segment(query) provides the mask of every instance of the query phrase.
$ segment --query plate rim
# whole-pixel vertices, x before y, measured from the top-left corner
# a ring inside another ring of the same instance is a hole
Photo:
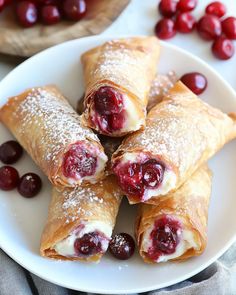
[[[176,284],[185,280],[195,275],[200,272],[206,268],[214,262],[229,249],[232,244],[236,241],[236,232],[221,249],[212,258],[208,260],[199,267],[187,274],[162,284],[158,283],[156,287],[154,285],[148,288],[146,287],[140,287],[136,289],[118,290],[114,290],[112,291],[104,289],[96,289],[96,287],[80,288],[75,288],[66,283],[57,281],[57,280],[52,278],[48,279],[46,275],[31,270],[23,261],[19,261],[17,255],[14,253],[8,253],[7,249],[4,245],[3,239],[0,235],[0,246],[3,251],[16,262],[24,268],[35,275],[47,281],[52,283],[66,288],[84,292],[92,293],[113,294],[118,294],[125,293],[129,294],[146,292],[170,286]],[[40,57],[40,56],[47,55],[47,53],[54,50],[58,47],[65,47],[69,44],[80,42],[84,42],[95,39],[99,41],[103,42],[114,39],[135,37],[142,36],[147,36],[145,35],[122,35],[113,36],[109,35],[105,36],[101,35],[90,36],[68,41],[51,47],[44,50],[36,54],[23,62],[16,67],[5,76],[0,82],[0,89],[2,84],[6,83],[10,76],[16,72],[22,65],[33,62],[31,61]],[[205,61],[191,53],[175,45],[168,43],[164,41],[160,41],[161,46],[165,47],[169,47],[171,49],[187,56],[203,66],[215,76],[231,93],[236,103],[236,93],[232,86],[213,68],[209,65]]]

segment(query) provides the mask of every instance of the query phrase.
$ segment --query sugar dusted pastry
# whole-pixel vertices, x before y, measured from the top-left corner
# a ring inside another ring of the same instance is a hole
[[[140,204],[135,229],[140,254],[145,262],[153,263],[164,262],[171,260],[184,260],[188,258],[202,254],[206,247],[207,239],[207,231],[208,211],[211,188],[211,172],[205,164],[197,170],[176,192],[171,193],[164,198],[158,200],[155,205]]]
[[[59,192],[54,186],[52,193],[52,200],[50,205],[47,223],[42,234],[40,251],[41,255],[50,258],[68,260],[79,260],[98,261],[107,249],[115,223],[122,196],[122,192],[116,182],[114,176],[108,176],[107,178],[98,183],[84,187],[66,188]]]
[[[126,137],[118,149],[113,155],[112,160],[113,171],[117,176],[120,185],[127,196],[130,203],[135,203],[142,202],[155,203],[160,196],[168,194],[182,185],[196,170],[219,150],[228,141],[236,137],[236,131],[235,114],[231,117],[203,102],[185,86],[179,81],[169,92],[167,96],[148,113],[146,124],[146,128],[131,135]]]
[[[45,87],[33,88],[28,90],[17,96],[10,98],[6,104],[0,110],[0,119],[9,129],[34,160],[48,177],[53,184],[59,186],[74,186],[81,183],[97,182],[104,175],[104,169],[107,158],[101,145],[97,137],[90,129],[82,126],[80,118],[55,86],[45,86]]]
[[[120,39],[107,42],[100,46],[92,49],[84,53],[81,58],[84,70],[85,84],[85,111],[83,115],[83,120],[86,125],[105,135],[114,136],[122,136],[134,131],[138,130],[145,125],[146,109],[151,82],[155,76],[160,48],[159,43],[156,37],[136,37],[134,38]]]

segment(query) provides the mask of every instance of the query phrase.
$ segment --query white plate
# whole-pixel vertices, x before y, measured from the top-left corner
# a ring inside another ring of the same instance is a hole
[[[21,174],[31,170],[43,176],[43,189],[39,196],[33,199],[24,199],[16,191],[10,192],[0,191],[0,245],[11,257],[31,272],[49,281],[72,289],[98,293],[131,293],[142,292],[167,286],[181,281],[190,277],[205,268],[220,256],[234,242],[236,233],[235,210],[236,206],[235,189],[236,161],[236,141],[229,144],[210,161],[210,165],[214,172],[213,190],[209,215],[209,240],[207,248],[203,255],[189,260],[183,263],[169,263],[158,265],[145,265],[137,254],[128,261],[119,261],[114,259],[107,253],[99,265],[74,262],[59,262],[46,259],[39,256],[39,249],[40,237],[47,215],[47,209],[50,198],[50,185],[40,171],[26,154],[16,165]],[[83,92],[83,78],[79,55],[90,48],[100,44],[109,39],[108,37],[95,36],[68,42],[45,51],[31,58],[12,71],[0,84],[1,104],[10,96],[18,93],[29,87],[53,83],[57,84],[65,95],[69,98],[74,107]],[[209,85],[202,98],[213,105],[227,112],[236,110],[236,96],[232,89],[206,64],[188,53],[166,43],[162,43],[161,59],[159,68],[159,72],[165,73],[173,68],[179,75],[191,71],[198,71],[203,73],[207,76]],[[119,216],[116,231],[133,232],[133,219],[136,207],[127,206],[126,200],[122,205]],[[11,138],[10,133],[0,124],[0,143]]]

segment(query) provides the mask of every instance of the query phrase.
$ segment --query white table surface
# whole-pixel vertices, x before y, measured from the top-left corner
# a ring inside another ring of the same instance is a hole
[[[157,4],[160,0],[131,0],[131,2],[116,21],[102,34],[116,37],[118,35],[136,35],[140,34],[149,35],[153,34],[153,29],[158,19],[160,19],[160,15],[157,11]],[[201,58],[214,68],[219,74],[223,76],[226,81],[236,90],[236,55],[228,61],[221,61],[214,58],[211,52],[211,42],[206,42],[199,38],[196,33],[186,34],[188,35],[178,34],[174,38],[167,41],[187,50]],[[15,62],[10,59],[0,55],[0,80],[18,64]],[[198,0],[198,5],[193,14],[198,18],[204,14],[205,5],[213,1],[207,0]],[[236,0],[221,0],[227,7],[228,15],[232,15],[236,16]],[[232,281],[236,293],[236,271],[232,276]],[[194,69],[190,69],[191,72]]]

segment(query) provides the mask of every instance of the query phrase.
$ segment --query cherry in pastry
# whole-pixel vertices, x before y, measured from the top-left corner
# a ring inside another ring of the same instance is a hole
[[[91,232],[93,233],[88,233],[83,235],[81,238],[77,238],[74,243],[74,247],[75,251],[78,256],[89,256],[102,252],[101,238],[99,234],[95,232]]]

